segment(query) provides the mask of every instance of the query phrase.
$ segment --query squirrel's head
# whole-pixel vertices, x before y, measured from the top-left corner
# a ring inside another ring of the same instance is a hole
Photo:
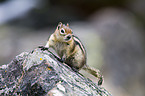
[[[72,29],[69,28],[69,24],[67,22],[67,25],[63,24],[60,22],[59,23],[55,31],[56,35],[56,38],[61,41],[64,42],[68,42],[72,40]]]

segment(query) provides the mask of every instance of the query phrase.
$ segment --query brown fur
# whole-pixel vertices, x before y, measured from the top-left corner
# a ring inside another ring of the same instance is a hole
[[[79,37],[77,37],[72,34],[72,30],[69,28],[69,24],[66,25],[68,26],[66,26],[60,22],[57,27],[55,31],[50,37],[45,47],[49,47],[53,48],[61,59],[62,60],[68,65],[72,68],[75,68],[77,70],[83,69],[87,71],[96,77],[100,79],[99,80],[98,85],[101,85],[103,80],[102,75],[100,75],[99,71],[89,67],[86,63],[86,51],[83,45],[79,39],[77,38]]]

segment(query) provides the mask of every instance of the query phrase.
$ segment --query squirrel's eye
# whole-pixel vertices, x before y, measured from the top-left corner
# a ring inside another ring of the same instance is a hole
[[[61,34],[64,34],[65,32],[66,31],[62,28],[60,31]]]

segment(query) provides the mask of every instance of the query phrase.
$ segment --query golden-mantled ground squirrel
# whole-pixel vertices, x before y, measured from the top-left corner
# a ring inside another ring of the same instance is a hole
[[[41,50],[46,50],[51,47],[52,48],[54,49],[60,58],[60,59],[56,56],[59,61],[63,62],[70,66],[74,71],[80,71],[78,70],[83,69],[85,70],[99,79],[98,84],[99,85],[101,85],[103,81],[103,77],[100,73],[99,70],[93,69],[95,68],[90,68],[86,63],[86,51],[82,43],[79,39],[78,37],[74,36],[71,29],[70,30],[68,23],[67,26],[63,24],[60,22],[57,27],[55,31],[50,37],[45,46],[46,47],[40,46],[39,48],[43,49]]]

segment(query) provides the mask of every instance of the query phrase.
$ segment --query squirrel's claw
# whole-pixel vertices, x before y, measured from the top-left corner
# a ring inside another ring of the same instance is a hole
[[[39,49],[40,47],[42,51],[48,50],[48,48],[43,46],[38,46]]]

